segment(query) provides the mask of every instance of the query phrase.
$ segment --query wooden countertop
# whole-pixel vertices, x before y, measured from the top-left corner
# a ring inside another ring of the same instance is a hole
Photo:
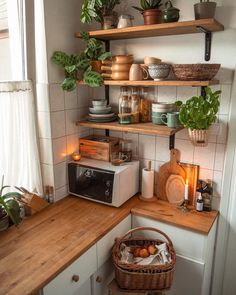
[[[198,213],[194,211],[184,214],[179,210],[165,202],[158,201],[150,203],[141,201],[138,197],[134,197],[127,202],[122,206],[118,208],[111,207],[72,196],[68,197],[46,208],[42,211],[25,220],[18,228],[12,227],[4,232],[0,232],[0,294],[3,295],[9,294],[20,295],[34,294],[100,239],[131,212],[135,214],[151,218],[200,232],[204,234],[208,233],[218,213],[216,211],[208,213]]]

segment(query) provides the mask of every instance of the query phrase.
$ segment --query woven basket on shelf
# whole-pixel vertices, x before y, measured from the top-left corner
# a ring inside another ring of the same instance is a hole
[[[172,243],[169,237],[163,232],[158,229],[150,227],[138,227],[127,232],[123,237],[116,239],[115,243],[112,250],[112,258],[115,269],[115,274],[117,282],[120,288],[124,289],[133,290],[166,290],[170,288],[172,284],[174,271],[174,267],[176,262],[176,257],[174,248]],[[141,247],[148,243],[154,245],[158,245],[166,242],[168,250],[171,256],[171,262],[167,264],[159,265],[143,265],[131,264],[125,263],[120,260],[120,247],[123,242],[128,246],[137,246]],[[158,233],[165,238],[165,240],[157,239],[153,239],[142,237],[135,237],[127,238],[131,234],[138,231],[147,231],[153,231]]]
[[[191,130],[190,128],[188,129],[189,137],[193,145],[196,146],[204,147],[208,145],[208,130],[199,130],[195,129]]]
[[[193,80],[200,81],[211,80],[216,75],[219,70],[220,66],[220,64],[177,64],[173,65],[173,72],[177,79],[180,80],[184,80],[189,81]]]

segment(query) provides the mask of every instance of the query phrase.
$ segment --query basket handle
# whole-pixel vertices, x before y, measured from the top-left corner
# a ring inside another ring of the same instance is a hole
[[[123,236],[119,238],[117,238],[117,242],[118,240],[119,242],[125,238],[132,233],[137,232],[135,231],[147,230],[154,231],[160,234],[165,237],[171,247],[173,247],[172,241],[170,239],[165,233],[160,230],[156,228],[150,227],[137,227],[135,228],[130,230]]]

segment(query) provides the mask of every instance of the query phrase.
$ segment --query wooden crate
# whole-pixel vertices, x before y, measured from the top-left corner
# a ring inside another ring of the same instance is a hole
[[[112,152],[120,151],[119,150],[119,140],[121,139],[114,137],[110,137],[93,135],[84,138],[80,138],[79,141],[79,146],[81,155],[84,157],[100,160],[106,161],[110,161],[110,156]]]

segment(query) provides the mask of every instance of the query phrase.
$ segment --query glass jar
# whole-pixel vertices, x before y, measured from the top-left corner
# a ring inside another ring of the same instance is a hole
[[[134,17],[130,15],[121,15],[120,14],[118,23],[117,28],[124,28],[133,26],[132,19],[133,21]]]
[[[140,100],[139,93],[137,88],[136,87],[132,87],[131,90],[131,112],[132,114],[131,119],[131,123],[139,123],[139,116],[140,108],[139,110]]]
[[[122,124],[130,124],[131,122],[131,104],[129,92],[127,87],[123,86],[120,91],[119,106],[119,123]]]
[[[148,88],[146,87],[142,87],[140,93],[140,121],[143,122],[150,122],[151,120],[151,105],[152,103],[150,99],[149,100],[149,95]]]
[[[120,154],[121,152],[122,156],[126,156],[126,160],[124,161],[128,162],[132,161],[132,152],[133,142],[130,140],[126,139],[122,139],[121,141],[120,139],[119,146]]]

